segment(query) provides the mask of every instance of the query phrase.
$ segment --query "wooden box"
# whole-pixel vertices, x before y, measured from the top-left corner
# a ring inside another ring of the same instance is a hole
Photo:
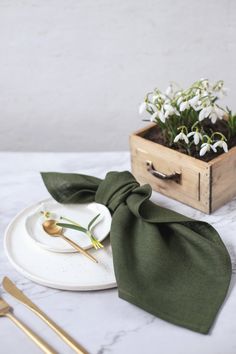
[[[209,214],[229,201],[236,196],[236,147],[232,148],[228,153],[224,153],[209,162],[205,162],[148,140],[143,137],[147,130],[154,128],[156,124],[151,124],[146,127],[134,133],[130,137],[130,143],[132,172],[140,184],[149,183],[154,190],[184,203]]]

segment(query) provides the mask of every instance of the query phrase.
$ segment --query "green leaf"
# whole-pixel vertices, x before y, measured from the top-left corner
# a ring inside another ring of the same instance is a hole
[[[60,226],[60,227],[72,229],[86,233],[87,231],[86,229],[80,226],[75,225],[71,224],[63,223],[56,223],[56,225]]]
[[[88,230],[90,230],[92,226],[97,219],[100,215],[100,213],[98,214],[89,222],[88,226]]]

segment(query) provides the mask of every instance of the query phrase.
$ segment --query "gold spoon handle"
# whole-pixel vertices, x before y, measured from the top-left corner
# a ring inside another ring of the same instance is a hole
[[[49,354],[57,354],[57,352],[48,344],[39,336],[28,327],[15,317],[12,313],[8,312],[7,314],[6,312],[6,317],[7,317],[13,321],[23,332],[27,335],[41,348],[44,353]]]
[[[81,247],[76,243],[64,235],[62,234],[60,234],[60,238],[61,237],[66,241],[79,252],[91,260],[97,263],[99,262],[90,254]]]

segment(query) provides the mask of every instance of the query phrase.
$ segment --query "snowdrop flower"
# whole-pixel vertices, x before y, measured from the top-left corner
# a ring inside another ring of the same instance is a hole
[[[170,97],[174,97],[173,96],[174,93],[173,86],[171,83],[167,88],[165,92],[166,95]]]
[[[180,114],[175,107],[174,108],[171,104],[167,103],[168,104],[164,104],[165,114],[166,118],[172,115],[174,115],[174,114],[179,116]]]
[[[145,101],[144,103],[143,101],[139,107],[139,113],[140,115],[144,113],[148,108],[152,108],[150,109],[155,110],[155,106],[154,105],[150,103]]]
[[[154,112],[151,116],[151,121],[155,121],[156,118],[158,118],[159,111]]]
[[[139,113],[140,115],[144,113],[145,110],[146,112],[147,106],[147,102],[145,102],[141,103],[141,105],[139,107]]]
[[[156,103],[156,101],[162,102],[166,100],[166,96],[159,92],[155,92],[152,97],[152,102],[155,103]]]
[[[189,140],[186,134],[182,133],[184,132],[182,131],[175,137],[174,142],[175,143],[176,143],[180,140],[184,140],[187,145],[189,142]]]
[[[184,101],[180,103],[180,110],[181,112],[187,110],[185,109],[189,109],[191,106],[195,111],[199,109],[198,107],[201,102],[198,100],[200,99],[199,95],[197,95],[195,96],[189,100],[188,101]]]
[[[39,214],[40,214],[43,220],[46,219],[58,219],[59,217],[59,215],[55,212],[49,211],[48,208],[47,203],[46,205],[43,201],[43,203],[41,203],[38,209]]]
[[[181,112],[185,111],[186,109],[190,108],[190,105],[188,101],[184,101],[180,103],[180,107],[179,108]]]
[[[180,93],[180,96],[177,101],[177,104],[180,105],[183,100],[184,99],[182,95]]]
[[[163,109],[163,107],[159,112],[158,116],[161,121],[161,122],[165,123],[166,119],[167,118]]]
[[[197,131],[194,131],[189,133],[188,132],[187,137],[189,137],[193,136],[194,140],[194,144],[196,145],[200,144],[199,143],[201,139],[202,141],[203,137],[201,133]]]
[[[208,79],[202,78],[201,77],[200,82],[201,86],[205,89],[206,89],[206,90],[210,88],[209,81]]]
[[[222,80],[218,81],[213,87],[213,91],[218,93],[219,97],[222,98],[227,95],[228,89],[224,87],[224,81]]]
[[[198,95],[195,96],[188,101],[191,107],[192,106],[195,110],[195,107],[199,105],[200,104],[201,104],[200,100],[200,96]]]
[[[228,152],[228,147],[227,143],[223,140],[218,140],[220,141],[217,141],[213,144],[214,148],[220,147],[223,148],[224,152]]]
[[[206,107],[202,109],[199,115],[199,121],[201,121],[206,118],[209,117],[209,118],[213,124],[215,123],[217,119],[222,119],[225,113],[222,109],[217,106],[218,105],[213,104],[213,105]]]
[[[163,123],[165,123],[167,117],[166,116],[163,108],[162,106],[161,110],[159,110],[153,113],[151,117],[151,121],[154,121],[156,119],[161,119],[159,120]]]
[[[212,151],[217,152],[216,148],[214,147],[215,146],[209,143],[204,143],[201,145],[201,149],[199,154],[200,156],[204,156],[206,153],[207,152],[211,150],[214,150]]]
[[[169,103],[163,105],[161,109],[158,110],[152,114],[151,119],[153,121],[158,118],[162,123],[165,123],[166,119],[170,118],[168,117],[175,114],[178,115],[180,115],[176,108],[174,107]]]

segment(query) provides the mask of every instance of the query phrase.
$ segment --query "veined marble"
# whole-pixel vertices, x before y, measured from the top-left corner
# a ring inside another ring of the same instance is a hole
[[[151,199],[162,206],[170,208],[191,217],[209,222],[218,230],[230,253],[233,266],[233,273],[231,285],[227,298],[220,311],[210,334],[205,336],[171,324],[153,316],[118,297],[116,289],[91,292],[72,292],[55,290],[38,285],[25,278],[14,270],[5,256],[1,239],[0,254],[0,279],[6,274],[40,307],[83,345],[92,354],[145,354],[236,354],[236,286],[236,199],[226,205],[209,216],[154,192]],[[76,172],[93,175],[103,178],[109,170],[121,170],[130,169],[130,157],[128,152],[108,153],[0,153],[0,229],[2,238],[7,225],[16,214],[25,207],[47,197],[48,194],[41,180],[39,171],[49,171]],[[36,354],[41,352],[8,318],[0,318],[0,354],[23,354],[27,353]],[[15,314],[42,336],[60,353],[67,354],[72,353],[71,349],[63,342],[38,318],[2,290],[1,294],[14,308]]]

